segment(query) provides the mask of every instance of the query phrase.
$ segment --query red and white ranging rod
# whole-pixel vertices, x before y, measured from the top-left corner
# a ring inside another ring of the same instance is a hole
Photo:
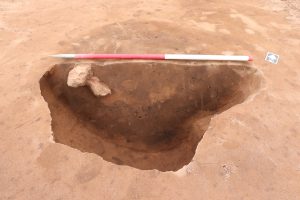
[[[251,56],[246,56],[224,55],[211,55],[191,54],[55,54],[57,55],[52,55],[52,57],[60,58],[79,59],[134,59],[155,60],[194,60],[213,61],[253,61],[253,57]]]

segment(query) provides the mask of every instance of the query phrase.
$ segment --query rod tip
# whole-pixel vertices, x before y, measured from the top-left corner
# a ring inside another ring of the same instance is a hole
[[[49,57],[58,58],[60,58],[60,55],[59,54],[55,54],[53,55],[49,55]]]
[[[50,55],[50,57],[57,58],[75,58],[75,54],[53,54],[55,55]]]

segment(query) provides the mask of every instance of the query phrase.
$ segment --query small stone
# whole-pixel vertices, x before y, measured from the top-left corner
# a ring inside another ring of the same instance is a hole
[[[100,82],[99,78],[94,76],[90,78],[89,78],[86,83],[88,84],[86,85],[88,85],[95,96],[105,96],[109,94],[111,94],[111,90],[110,89],[107,85],[102,82]]]
[[[92,74],[91,65],[89,64],[80,64],[76,66],[69,72],[68,76],[67,85],[71,87],[77,87],[86,85],[86,81],[94,74]]]

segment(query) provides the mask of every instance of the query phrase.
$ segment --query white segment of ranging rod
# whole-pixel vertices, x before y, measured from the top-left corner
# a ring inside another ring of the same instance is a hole
[[[200,60],[217,61],[250,61],[253,59],[249,56],[238,56],[220,55],[208,55],[190,54],[165,54],[165,59],[168,60]]]

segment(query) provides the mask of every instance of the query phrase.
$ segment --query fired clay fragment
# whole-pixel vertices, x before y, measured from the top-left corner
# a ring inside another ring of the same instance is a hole
[[[92,69],[90,64],[81,64],[76,66],[71,70],[70,71],[68,75],[67,84],[70,87],[78,87],[87,85],[95,96],[105,96],[112,93],[109,87],[105,84],[101,82],[100,81],[98,77],[94,76],[93,77]]]
[[[87,81],[87,85],[88,85],[95,96],[105,96],[109,94],[111,94],[111,90],[110,89],[107,85],[102,82],[100,82],[99,78],[94,76],[90,78]]]
[[[92,74],[91,66],[88,64],[81,64],[76,66],[69,72],[67,81],[67,85],[71,87],[78,87],[86,85],[86,81],[91,77],[92,77],[93,73]]]

